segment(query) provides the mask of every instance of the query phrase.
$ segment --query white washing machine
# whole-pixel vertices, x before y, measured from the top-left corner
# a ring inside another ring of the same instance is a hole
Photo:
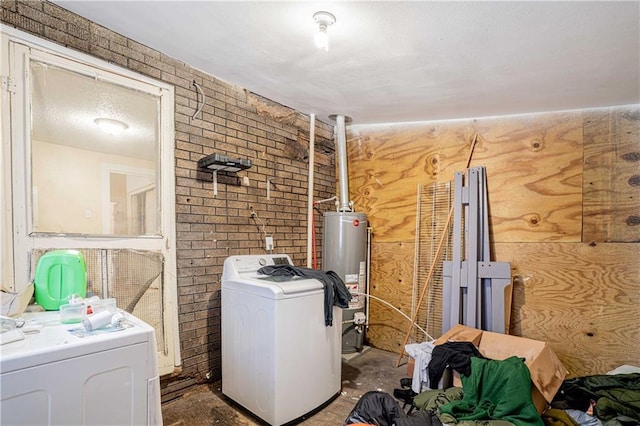
[[[0,345],[0,425],[162,425],[155,333],[152,327],[131,315],[126,314],[132,326],[118,331],[95,333],[81,337],[71,330],[83,328],[82,324],[60,324],[58,311],[23,315],[24,319],[41,321],[44,325],[39,333],[25,335],[25,339]]]
[[[221,324],[222,328],[222,393],[271,425],[280,425],[299,418],[321,406],[339,394],[341,387],[341,332],[342,312],[340,308],[333,307],[333,326],[325,326],[323,283],[314,279],[269,276],[259,275],[256,271],[263,266],[293,263],[288,255],[241,255],[225,259],[222,280]]]

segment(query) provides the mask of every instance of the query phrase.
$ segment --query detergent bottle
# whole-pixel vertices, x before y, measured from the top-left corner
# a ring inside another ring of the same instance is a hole
[[[77,250],[54,250],[46,253],[39,258],[36,268],[34,280],[34,291],[36,303],[46,310],[59,310],[61,305],[67,304],[72,295],[82,298],[86,296],[87,281],[85,260],[83,254]]]

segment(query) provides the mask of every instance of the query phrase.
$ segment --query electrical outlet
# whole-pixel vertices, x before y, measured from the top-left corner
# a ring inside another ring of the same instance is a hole
[[[274,244],[273,237],[269,236],[265,237],[265,242],[266,250],[270,251],[273,250],[274,246]]]

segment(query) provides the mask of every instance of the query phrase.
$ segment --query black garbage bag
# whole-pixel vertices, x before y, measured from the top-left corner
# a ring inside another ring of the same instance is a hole
[[[416,411],[409,415],[406,415],[398,403],[390,394],[379,391],[369,391],[362,396],[348,416],[344,423],[346,425],[361,423],[379,426],[442,426],[442,424],[434,412],[428,411]]]

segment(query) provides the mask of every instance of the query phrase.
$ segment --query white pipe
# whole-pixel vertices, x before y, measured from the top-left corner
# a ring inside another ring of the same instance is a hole
[[[370,293],[370,276],[371,248],[372,228],[367,226],[366,258],[366,272],[365,283],[366,281],[365,289],[365,293],[368,294]],[[370,314],[370,306],[369,301],[365,299],[365,310],[366,324],[367,330],[369,326]]]
[[[313,228],[313,205],[314,183],[314,166],[315,136],[315,114],[310,114],[309,156],[308,189],[307,229],[307,268],[311,268],[312,264],[313,240],[312,242]]]
[[[314,202],[314,204],[320,204],[322,203],[337,200],[337,198],[337,196],[333,196],[333,197],[326,199],[319,200]],[[336,205],[337,203],[337,201],[336,201]]]
[[[367,297],[368,298],[372,298],[386,305],[400,314],[406,319],[411,322],[413,327],[415,327],[423,333],[428,337],[429,341],[434,341],[435,339],[431,336],[423,329],[415,323],[412,319],[390,303],[382,299],[372,295],[359,292],[353,292],[351,293]]]
[[[266,199],[269,200],[270,200],[270,193],[271,183],[270,178],[267,177],[266,182]]]
[[[345,115],[336,115],[336,144],[339,166],[340,204],[338,210],[343,212],[348,211],[352,211],[349,201],[349,194],[348,179],[347,164],[346,141]]]

